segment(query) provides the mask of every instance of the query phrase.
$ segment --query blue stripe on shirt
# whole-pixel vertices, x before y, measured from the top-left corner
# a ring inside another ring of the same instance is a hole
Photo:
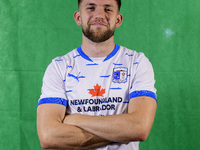
[[[59,104],[63,105],[67,107],[67,100],[66,100],[62,98],[55,98],[51,97],[53,98],[46,98],[40,99],[37,106],[41,105],[42,104]]]
[[[129,99],[142,96],[145,96],[154,98],[156,101],[157,103],[157,97],[155,93],[150,91],[143,90],[141,91],[135,91],[130,94]]]

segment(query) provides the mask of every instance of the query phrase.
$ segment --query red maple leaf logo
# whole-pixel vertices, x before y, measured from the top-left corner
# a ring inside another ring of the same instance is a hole
[[[102,96],[102,98],[104,93],[105,95],[105,89],[101,89],[101,85],[100,87],[97,83],[95,87],[94,85],[94,89],[89,90],[89,94],[93,95],[92,96],[92,97],[97,96]]]

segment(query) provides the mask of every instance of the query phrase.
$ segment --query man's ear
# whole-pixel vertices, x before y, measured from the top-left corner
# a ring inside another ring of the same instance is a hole
[[[74,19],[78,26],[81,26],[81,21],[80,12],[78,11],[77,10],[74,14]]]
[[[123,15],[122,14],[118,14],[116,24],[116,28],[119,28],[121,26],[123,19]]]

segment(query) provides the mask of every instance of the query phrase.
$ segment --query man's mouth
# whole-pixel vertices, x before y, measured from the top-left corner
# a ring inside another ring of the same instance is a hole
[[[99,22],[94,22],[89,25],[98,26],[106,26],[106,24]]]

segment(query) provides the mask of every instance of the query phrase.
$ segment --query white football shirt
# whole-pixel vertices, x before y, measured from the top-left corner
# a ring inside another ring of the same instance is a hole
[[[97,116],[102,116],[127,113],[129,102],[132,98],[142,96],[148,96],[154,98],[157,102],[154,76],[154,74],[152,66],[150,62],[143,53],[137,53],[137,52],[116,44],[114,49],[106,58],[90,58],[82,51],[81,47],[75,49],[64,56],[55,58],[48,67],[45,73],[43,80],[42,93],[38,105],[48,103],[60,104],[66,106],[66,110],[68,114],[78,113]],[[139,142],[131,142],[125,144],[115,143],[95,149],[98,150],[139,150]]]

